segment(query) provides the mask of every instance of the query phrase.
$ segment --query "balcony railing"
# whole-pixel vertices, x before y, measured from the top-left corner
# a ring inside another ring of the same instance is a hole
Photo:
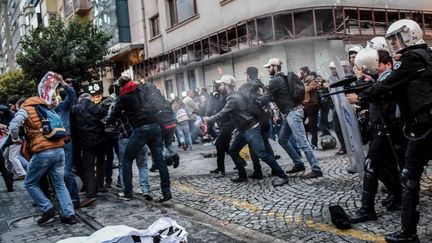
[[[178,47],[154,57],[148,58],[139,64],[135,65],[134,69],[145,77],[153,75],[217,56],[242,49],[261,45],[284,42],[295,39],[319,37],[336,38],[347,38],[351,36],[369,36],[384,35],[389,25],[397,20],[407,18],[417,21],[422,28],[425,36],[432,36],[432,12],[417,10],[411,10],[376,8],[346,7],[329,6],[327,7],[316,7],[288,10],[268,14],[248,19],[186,44]]]
[[[85,13],[92,8],[92,1],[90,0],[74,0],[74,2],[73,4],[75,13],[80,14]]]

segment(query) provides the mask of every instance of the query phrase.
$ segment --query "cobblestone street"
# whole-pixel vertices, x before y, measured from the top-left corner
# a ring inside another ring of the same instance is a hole
[[[124,201],[113,195],[119,189],[111,189],[110,193],[100,194],[94,206],[78,210],[80,223],[72,227],[60,224],[38,227],[33,218],[37,211],[31,204],[31,200],[19,182],[19,189],[13,193],[0,193],[2,209],[0,213],[1,241],[7,242],[51,242],[73,236],[89,235],[94,231],[104,226],[122,224],[141,229],[145,229],[160,217],[167,215],[172,217],[189,232],[189,242],[383,242],[383,234],[399,228],[399,212],[388,212],[380,206],[381,200],[385,195],[380,190],[376,201],[378,217],[378,221],[358,224],[350,230],[338,230],[331,224],[328,205],[341,205],[347,212],[352,213],[360,206],[361,185],[358,176],[346,172],[349,162],[346,156],[333,157],[335,150],[325,151],[316,151],[325,177],[309,180],[301,179],[302,172],[289,177],[289,184],[278,188],[271,187],[270,169],[263,164],[265,179],[256,181],[250,179],[248,183],[233,184],[228,180],[234,175],[233,164],[227,156],[226,167],[230,169],[226,177],[217,179],[207,172],[215,167],[215,158],[203,158],[202,153],[213,152],[214,146],[199,146],[181,154],[181,166],[175,170],[170,167],[174,199],[162,205],[146,202],[138,191],[137,171],[135,171],[134,182],[136,194],[133,201]],[[421,218],[419,233],[422,242],[432,241],[432,229],[429,223],[432,218],[432,205],[430,193],[432,186],[432,168],[429,164],[423,177],[420,208]],[[287,156],[277,144],[273,144],[276,152],[282,156],[279,162],[285,170],[291,166]],[[151,173],[151,190],[156,197],[160,196],[159,183],[157,173]],[[251,173],[251,162],[247,171]]]

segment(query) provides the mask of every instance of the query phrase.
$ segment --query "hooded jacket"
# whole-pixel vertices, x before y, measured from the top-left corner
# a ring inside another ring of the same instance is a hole
[[[107,122],[113,122],[123,114],[128,118],[130,123],[133,128],[136,128],[148,124],[153,124],[158,123],[154,107],[150,107],[149,97],[146,96],[147,90],[145,90],[149,88],[148,84],[139,85],[133,81],[129,81],[126,85],[122,87],[118,98],[111,114]]]

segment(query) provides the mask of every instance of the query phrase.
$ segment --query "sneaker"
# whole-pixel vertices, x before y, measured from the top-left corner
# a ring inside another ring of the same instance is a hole
[[[61,216],[60,219],[61,223],[72,225],[77,223],[77,220],[75,215],[73,215],[69,217],[65,217]]]
[[[235,183],[246,182],[249,180],[247,178],[237,177],[236,178],[232,178],[231,181]]]
[[[153,199],[152,195],[151,194],[147,192],[144,192],[142,193],[145,199],[145,200],[150,201],[154,200]]]
[[[131,194],[126,194],[122,192],[121,192],[117,194],[117,196],[124,200],[128,201],[133,199],[133,195]]]
[[[158,200],[159,203],[162,203],[167,201],[171,199],[172,199],[172,197],[171,193],[167,194],[164,194],[163,197]]]
[[[225,177],[225,172],[219,172],[218,174],[213,177],[217,178],[221,178]]]
[[[257,180],[260,180],[264,178],[263,174],[258,172],[256,173],[257,172],[253,172],[249,177],[249,178]]]
[[[82,207],[86,207],[90,205],[91,204],[96,201],[96,198],[85,198],[82,202],[81,200],[80,206]]]
[[[210,173],[217,174],[221,171],[217,168],[218,169],[212,170],[211,169]]]
[[[290,170],[286,171],[287,174],[291,174],[299,172],[305,171],[305,169],[304,165],[294,165]]]
[[[302,178],[307,179],[311,179],[321,177],[323,176],[323,173],[320,171],[316,171],[312,170],[309,174],[304,175]]]
[[[185,143],[182,143],[181,146],[185,152],[186,150],[187,152],[188,147]]]
[[[288,184],[288,178],[278,178],[276,179],[272,182],[272,183],[274,187],[277,187],[282,186],[286,184]]]
[[[40,225],[54,221],[54,219],[56,215],[57,214],[55,209],[53,208],[50,209],[42,214],[40,218],[37,220],[37,224]]]

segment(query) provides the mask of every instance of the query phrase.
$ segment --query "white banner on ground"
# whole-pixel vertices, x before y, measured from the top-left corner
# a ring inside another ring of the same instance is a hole
[[[56,242],[59,243],[131,243],[136,242],[137,238],[143,243],[151,243],[155,242],[166,243],[186,243],[188,234],[182,226],[178,225],[176,221],[168,217],[162,217],[151,225],[147,230],[141,230],[124,225],[110,226],[105,227],[95,232],[88,237],[73,237]]]

